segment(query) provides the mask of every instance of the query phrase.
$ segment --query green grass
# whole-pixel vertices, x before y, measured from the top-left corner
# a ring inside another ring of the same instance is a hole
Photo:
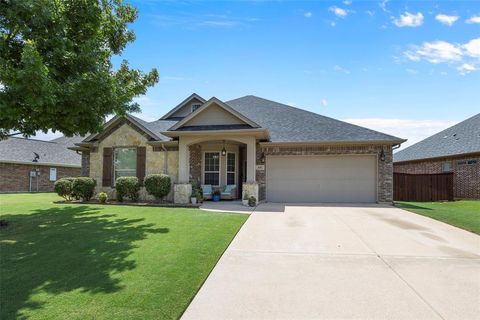
[[[425,216],[444,222],[449,224],[475,233],[480,235],[480,201],[456,201],[452,202],[396,202],[396,206],[403,209]]]
[[[9,220],[9,227],[0,227],[0,319],[175,319],[181,315],[247,217],[240,214],[213,213],[192,209],[63,204],[52,204],[60,198],[52,194],[2,194],[0,198],[0,219]]]

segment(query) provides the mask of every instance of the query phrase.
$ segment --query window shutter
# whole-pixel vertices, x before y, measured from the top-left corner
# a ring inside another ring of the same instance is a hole
[[[112,156],[112,148],[108,147],[103,149],[103,169],[102,186],[107,187],[113,186],[112,185],[112,163],[113,165]]]
[[[137,160],[136,175],[139,180],[140,183],[143,184],[143,180],[145,176],[146,166],[146,147],[137,147]]]

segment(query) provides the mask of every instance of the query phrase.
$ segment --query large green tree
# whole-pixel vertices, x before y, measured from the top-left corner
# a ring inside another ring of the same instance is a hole
[[[96,132],[109,114],[122,114],[139,111],[139,105],[131,100],[135,97],[146,93],[147,89],[158,81],[158,72],[154,69],[147,74],[129,67],[125,60],[115,69],[111,61],[113,56],[120,55],[128,43],[134,41],[135,35],[127,26],[137,18],[137,10],[130,5],[118,0],[0,0],[0,140],[16,132],[32,136],[38,129],[45,132],[50,129],[69,135]]]

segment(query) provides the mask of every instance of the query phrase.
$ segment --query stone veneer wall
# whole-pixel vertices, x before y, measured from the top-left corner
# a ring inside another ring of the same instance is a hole
[[[202,158],[201,145],[198,144],[189,146],[189,152],[190,174],[190,179],[195,180],[201,183],[202,165]]]
[[[37,188],[37,178],[32,178],[32,191],[45,192],[49,192],[54,190],[54,185],[55,181],[50,181],[50,168],[56,168],[57,174],[57,180],[66,177],[75,177],[80,175],[81,169],[78,167],[61,167],[53,165],[50,166],[40,165],[16,164],[6,163],[0,163],[0,192],[28,192],[30,181],[29,179],[30,171],[34,171],[38,168],[40,171],[40,175],[38,178],[38,191]]]
[[[152,146],[147,144],[147,138],[126,123],[119,128],[108,136],[99,142],[98,146],[95,150],[90,152],[89,176],[93,178],[97,181],[97,185],[96,192],[107,192],[111,198],[115,198],[114,188],[102,186],[103,166],[103,149],[106,147],[131,147],[146,146],[146,175],[154,173],[164,173],[164,165],[165,151],[154,151]],[[168,166],[166,174],[170,175],[172,179],[172,184],[178,180],[178,151],[170,151],[167,152],[168,156],[167,162]],[[140,195],[141,199],[154,199],[146,193],[145,188],[141,188]],[[173,201],[173,185],[172,191],[167,198]]]
[[[265,156],[272,155],[325,155],[372,154],[377,155],[377,162],[378,168],[377,173],[377,202],[393,202],[393,180],[392,145],[314,145],[292,146],[276,146],[262,147],[257,144],[257,165],[262,164],[260,160],[263,151]],[[266,197],[266,171],[262,171],[256,170],[256,177],[259,186],[259,199],[263,201]],[[385,161],[381,161],[378,156],[383,148],[385,155]],[[266,167],[269,164],[265,163]]]
[[[442,164],[449,161],[452,165],[452,169],[454,174],[454,198],[476,199],[480,199],[480,155],[473,155],[471,156],[462,156],[431,159],[420,161],[415,161],[399,163],[394,163],[394,172],[398,173],[417,174],[431,174],[442,173]],[[476,160],[476,164],[458,164],[459,161]]]
[[[88,177],[90,173],[90,152],[88,151],[84,151],[86,152],[82,152],[81,167],[81,176],[85,176]]]

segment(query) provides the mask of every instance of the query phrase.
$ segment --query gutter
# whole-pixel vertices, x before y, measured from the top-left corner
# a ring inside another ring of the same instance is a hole
[[[354,145],[377,144],[382,144],[399,145],[402,143],[408,141],[405,139],[401,139],[399,140],[374,140],[352,141],[347,141],[349,140],[343,141],[302,141],[268,142],[260,142],[260,146],[274,146],[297,145]]]
[[[26,165],[43,166],[62,167],[77,168],[81,168],[81,165],[64,164],[56,163],[42,163],[25,161],[5,160],[0,160],[0,163],[13,164],[22,164]]]

